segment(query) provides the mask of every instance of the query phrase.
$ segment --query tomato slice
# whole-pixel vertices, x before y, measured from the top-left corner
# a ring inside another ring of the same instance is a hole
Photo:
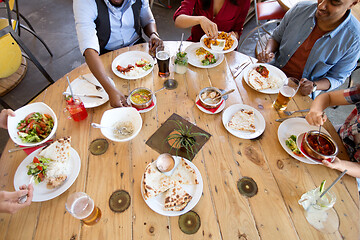
[[[40,163],[40,162],[37,157],[34,157],[33,162],[34,163]]]
[[[37,166],[37,169],[41,171],[43,170],[43,167],[41,166]]]
[[[38,178],[41,180],[39,181],[43,181],[44,177],[44,175],[41,171],[38,175]]]

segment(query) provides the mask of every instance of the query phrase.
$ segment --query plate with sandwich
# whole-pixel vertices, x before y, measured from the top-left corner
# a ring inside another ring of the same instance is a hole
[[[157,165],[157,160],[148,164],[143,175],[141,185],[141,190],[142,196],[147,205],[154,211],[165,216],[179,216],[191,210],[198,202],[202,196],[203,188],[203,181],[200,172],[194,164],[188,160],[181,157],[169,155],[174,159],[175,164],[172,171],[166,173],[160,171]]]
[[[253,139],[259,136],[264,132],[265,128],[265,119],[259,111],[252,107],[247,105],[241,104],[234,104],[227,108],[223,113],[222,117],[222,121],[224,126],[227,130],[229,132],[233,135],[239,138],[246,139]]]
[[[34,178],[34,184],[33,202],[43,202],[55,198],[70,188],[76,179],[79,173],[81,165],[81,160],[76,150],[71,147],[71,137],[65,137],[57,140],[45,147],[34,151],[23,160],[18,167],[14,177],[14,187],[17,191],[20,186],[29,184],[31,178]]]
[[[261,63],[250,64],[244,71],[244,75],[243,76],[244,80],[250,87],[259,92],[267,94],[277,94],[282,86],[286,83],[287,77],[284,72],[283,72],[278,68],[269,64]]]

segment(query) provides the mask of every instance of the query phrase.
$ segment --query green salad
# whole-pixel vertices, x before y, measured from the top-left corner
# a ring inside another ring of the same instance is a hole
[[[34,157],[33,161],[27,166],[28,170],[27,174],[33,176],[34,176],[34,180],[36,184],[40,183],[41,182],[45,179],[46,173],[47,167],[48,169],[48,164],[51,160],[46,158],[40,157],[39,158],[35,157]]]
[[[28,115],[22,120],[18,123],[17,129],[19,130],[18,132],[18,136],[20,137],[22,141],[26,143],[39,142],[46,138],[51,132],[54,126],[54,122],[51,116],[47,114],[43,114],[38,112],[33,112]]]

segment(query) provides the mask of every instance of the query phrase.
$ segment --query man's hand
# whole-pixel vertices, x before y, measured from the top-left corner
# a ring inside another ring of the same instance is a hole
[[[125,107],[129,106],[125,97],[119,90],[115,89],[114,89],[110,91],[112,92],[108,92],[109,96],[110,103],[111,107],[116,108],[121,107]]]
[[[311,94],[314,88],[314,83],[305,78],[302,78],[300,81],[300,86],[299,90],[301,94],[305,96]]]
[[[163,45],[163,41],[155,34],[151,34],[149,41],[149,51],[153,57],[154,55],[155,57],[156,52],[156,48],[159,46]]]
[[[10,116],[14,117],[15,115],[15,113],[10,109],[3,109],[0,114],[0,127],[3,128],[7,129],[7,122],[8,116]]]
[[[10,213],[12,214],[16,212],[22,208],[30,205],[32,201],[33,197],[33,185],[31,184],[26,187],[26,185],[21,186],[19,191],[12,192],[4,191],[0,191],[0,212],[6,213]],[[25,196],[23,195],[27,195],[27,199],[24,203],[20,203],[18,202],[20,197]]]
[[[275,55],[273,52],[269,52],[265,50],[262,51],[262,52],[258,54],[257,58],[259,62],[266,63],[270,62],[274,59]]]
[[[208,37],[213,38],[217,37],[218,33],[218,28],[216,24],[207,18],[203,16],[200,21],[200,25],[202,29]]]

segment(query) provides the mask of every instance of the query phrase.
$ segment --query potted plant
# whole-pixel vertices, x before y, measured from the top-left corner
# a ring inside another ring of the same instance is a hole
[[[188,61],[187,53],[185,52],[177,52],[175,60],[175,72],[179,74],[183,74],[186,73],[187,69]]]
[[[178,155],[178,153],[179,149],[183,148],[187,153],[188,157],[195,155],[195,149],[196,145],[200,145],[196,141],[195,137],[201,137],[210,138],[207,134],[199,132],[192,132],[192,126],[188,126],[183,124],[181,121],[177,120],[170,120],[174,122],[176,126],[172,132],[167,136],[165,140],[170,146],[170,148],[169,153],[174,147],[176,150],[176,155]]]

